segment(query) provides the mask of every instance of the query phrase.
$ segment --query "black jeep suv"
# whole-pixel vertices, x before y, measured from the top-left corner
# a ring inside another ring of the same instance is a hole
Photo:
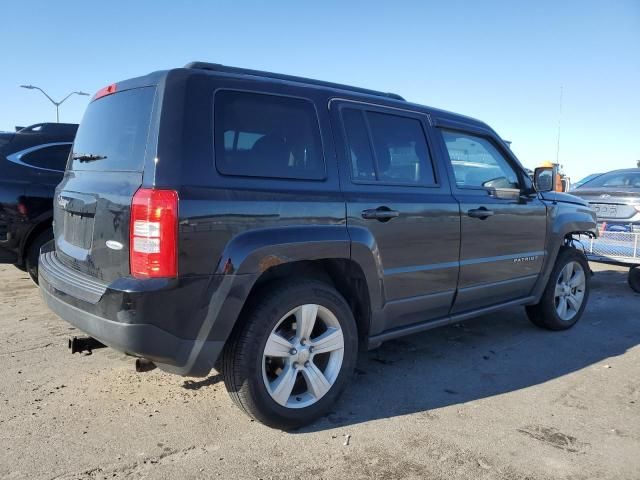
[[[232,398],[249,415],[269,425],[284,428],[298,427],[325,413],[351,376],[359,347],[372,348],[389,339],[444,325],[513,305],[525,305],[534,324],[553,330],[569,329],[581,316],[588,299],[590,270],[583,254],[572,246],[572,235],[596,233],[595,215],[584,201],[566,194],[537,191],[520,163],[493,130],[478,120],[407,102],[397,95],[290,76],[194,62],[183,68],[159,72],[108,86],[96,93],[80,125],[69,164],[55,197],[55,241],[44,247],[40,257],[40,287],[50,309],[99,341],[115,349],[156,363],[161,369],[183,375],[204,376],[214,367],[221,371]],[[549,172],[540,168],[535,180],[550,189]]]
[[[0,262],[14,264],[18,267],[27,271],[36,282],[38,277],[37,270],[40,247],[52,239],[53,198],[56,185],[61,181],[78,124],[42,123],[19,129],[15,132],[0,132]]]

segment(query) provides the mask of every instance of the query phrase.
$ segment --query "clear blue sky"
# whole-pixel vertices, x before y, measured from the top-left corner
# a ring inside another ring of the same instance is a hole
[[[560,160],[574,180],[591,172],[635,165],[640,158],[640,0],[574,1],[497,2],[427,1],[348,2],[334,1],[309,2],[291,1],[252,2],[238,1],[37,1],[10,1],[2,4],[0,99],[0,130],[55,119],[55,110],[39,92],[20,89],[19,84],[30,83],[41,87],[57,100],[73,89],[91,92],[115,81],[200,60],[306,76],[400,93],[409,100],[477,117],[492,125],[503,138],[513,141],[513,149],[524,164],[531,167],[556,156],[560,85],[564,87]],[[88,98],[74,96],[61,107],[61,121],[79,122]]]

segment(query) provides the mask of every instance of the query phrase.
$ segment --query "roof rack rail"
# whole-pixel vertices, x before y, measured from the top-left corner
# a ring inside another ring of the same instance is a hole
[[[277,79],[287,81],[303,83],[321,86],[329,88],[352,91],[365,94],[385,97],[397,100],[406,101],[403,97],[397,94],[384,92],[330,82],[289,75],[236,67],[232,67],[214,63],[200,62],[189,62],[184,68],[197,69],[244,75],[258,76]]]

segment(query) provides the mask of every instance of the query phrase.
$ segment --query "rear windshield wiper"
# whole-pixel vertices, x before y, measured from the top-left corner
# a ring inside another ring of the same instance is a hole
[[[74,154],[72,157],[73,160],[78,160],[81,162],[87,162],[105,159],[108,157],[103,155],[89,154]]]

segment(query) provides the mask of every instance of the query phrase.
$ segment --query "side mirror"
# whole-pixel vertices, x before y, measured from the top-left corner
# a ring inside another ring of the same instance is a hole
[[[548,192],[554,190],[555,180],[555,175],[553,167],[537,167],[534,172],[534,177],[533,179],[535,188],[539,192]]]

